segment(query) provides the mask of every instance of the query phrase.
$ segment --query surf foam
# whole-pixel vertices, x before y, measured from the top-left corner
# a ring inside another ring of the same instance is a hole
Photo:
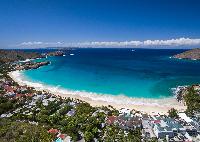
[[[40,82],[35,82],[31,81],[24,76],[23,71],[14,71],[9,73],[9,75],[17,82],[21,85],[26,85],[32,87],[33,87],[37,90],[45,90],[50,92],[56,95],[59,94],[67,95],[72,97],[85,100],[85,99],[89,99],[95,101],[102,101],[108,103],[113,103],[121,105],[143,105],[154,106],[165,107],[169,107],[173,105],[177,105],[177,104],[176,100],[172,97],[173,98],[157,99],[138,98],[133,98],[125,96],[123,94],[115,96],[114,96],[110,94],[104,94],[82,91],[78,91],[61,88],[60,86],[52,86],[44,84]]]

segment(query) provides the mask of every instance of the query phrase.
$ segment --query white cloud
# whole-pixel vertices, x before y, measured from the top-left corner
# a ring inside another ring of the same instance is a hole
[[[143,45],[146,46],[174,46],[189,45],[191,46],[196,45],[200,45],[200,39],[196,39],[184,38],[180,38],[178,39],[162,40],[147,40],[143,42]]]
[[[135,47],[158,46],[200,46],[200,39],[182,38],[176,38],[178,39],[160,40],[147,40],[141,41],[137,40],[127,41],[123,41],[119,42],[115,41],[104,41],[98,42],[100,41],[84,42],[71,43],[53,42],[47,42],[35,41],[31,42],[31,41],[18,44],[18,46],[29,47],[44,47],[51,46],[70,47]]]
[[[100,47],[104,47],[109,46],[109,47],[111,46],[116,47],[116,46],[120,47],[129,46],[138,46],[142,45],[142,42],[140,41],[126,41],[118,42],[113,41],[109,42],[81,42],[76,44],[79,46],[89,46],[96,47],[94,46]]]
[[[64,44],[61,42],[48,42],[34,41],[31,41],[27,42],[23,42],[17,45],[17,46],[28,47],[43,47],[46,46],[44,47],[49,46],[58,46]]]
[[[177,38],[179,39],[162,40],[153,40],[137,41],[129,41],[115,42],[111,41],[113,42],[84,42],[76,44],[79,46],[85,46],[100,47],[104,47],[111,46],[118,47],[131,46],[135,47],[140,46],[189,46],[200,45],[200,39],[181,38]]]

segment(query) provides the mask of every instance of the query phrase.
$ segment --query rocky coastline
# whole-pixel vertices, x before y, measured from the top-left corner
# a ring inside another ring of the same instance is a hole
[[[50,64],[50,61],[45,61],[41,62],[27,62],[18,64],[14,64],[11,66],[15,69],[13,70],[26,70],[33,69],[37,69],[42,66],[45,66]]]
[[[44,54],[47,56],[63,56],[64,54],[64,52],[62,51],[53,51],[55,52],[51,52]]]
[[[184,86],[179,86],[175,88],[172,88],[172,92],[176,98],[177,101],[181,103],[184,103],[184,98],[182,97],[186,94],[188,86],[186,85]]]
[[[186,93],[188,93],[190,88],[193,88],[200,97],[200,84],[194,84],[190,86],[189,85],[179,86],[175,88],[172,88],[172,91],[174,95],[175,96],[177,101],[184,104],[185,106],[186,104],[185,103],[184,96],[188,94]]]
[[[195,48],[197,49],[192,49],[179,54],[173,56],[173,58],[182,59],[196,60],[200,60],[200,48]]]

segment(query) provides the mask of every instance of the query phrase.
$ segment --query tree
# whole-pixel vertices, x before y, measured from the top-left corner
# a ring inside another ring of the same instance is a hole
[[[84,137],[85,141],[92,141],[94,139],[94,135],[89,131],[87,131],[84,133]]]
[[[60,114],[63,115],[64,115],[74,107],[67,105],[65,106],[61,109],[59,111]]]
[[[0,119],[0,138],[1,142],[14,142],[12,141],[21,142],[28,142],[26,141],[33,142],[49,142],[53,140],[52,136],[47,132],[47,128],[37,125],[33,125],[28,123],[22,122],[11,122],[10,120],[6,119]]]
[[[173,118],[177,118],[178,116],[177,112],[178,112],[176,109],[172,108],[168,111],[169,117]]]
[[[184,97],[184,101],[186,102],[187,108],[186,112],[188,115],[192,115],[196,112],[194,111],[200,111],[200,95],[198,95],[196,91],[195,91],[193,86],[191,87],[189,87],[185,96]]]

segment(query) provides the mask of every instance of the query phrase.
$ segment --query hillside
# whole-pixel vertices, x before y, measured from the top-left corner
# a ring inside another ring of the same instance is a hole
[[[195,48],[197,49],[192,49],[179,54],[172,56],[175,58],[187,59],[196,60],[200,60],[200,48]]]
[[[42,57],[42,55],[38,53],[20,51],[18,50],[0,50],[0,63],[4,63],[16,61],[28,59],[31,59],[29,58],[33,59]]]

